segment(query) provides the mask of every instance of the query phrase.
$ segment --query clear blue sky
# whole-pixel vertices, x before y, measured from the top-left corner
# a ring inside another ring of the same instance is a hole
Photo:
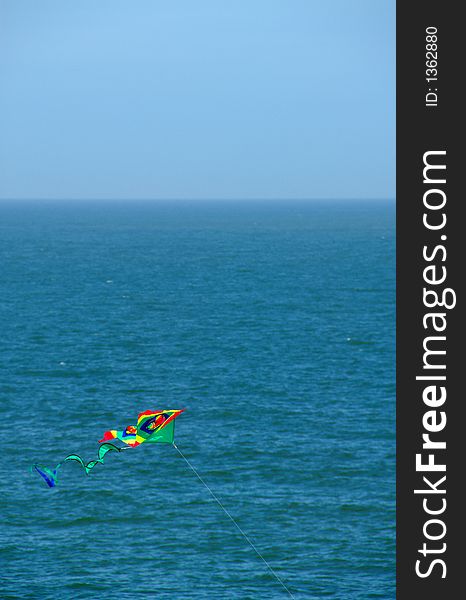
[[[0,0],[0,198],[377,198],[394,197],[395,175],[395,0]]]

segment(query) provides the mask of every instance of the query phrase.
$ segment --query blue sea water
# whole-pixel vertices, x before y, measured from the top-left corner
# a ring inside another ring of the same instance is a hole
[[[1,356],[0,367],[1,461],[0,598],[64,599],[151,598],[164,599],[276,599],[290,597],[176,451],[170,445],[149,445],[109,456],[87,476],[77,463],[61,468],[59,485],[52,489],[28,469],[34,461],[52,467],[71,452],[90,460],[96,456],[97,441],[105,430],[134,423],[137,413],[148,408],[187,408],[176,421],[176,443],[296,599],[387,599],[395,597],[395,216],[393,202],[344,202],[4,203],[0,205],[1,288]]]

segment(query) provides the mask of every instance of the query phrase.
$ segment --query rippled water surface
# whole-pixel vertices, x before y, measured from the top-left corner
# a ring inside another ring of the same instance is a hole
[[[177,203],[1,204],[0,209],[2,351],[0,365],[1,463],[0,598],[69,599],[146,598],[175,599],[274,599],[290,597],[171,445],[148,445],[110,456],[87,477],[77,463],[63,466],[58,487],[50,490],[28,467],[36,461],[52,467],[71,452],[93,459],[103,430],[133,424],[137,413],[148,408],[187,408],[176,422],[176,442],[296,599],[394,599],[395,453],[394,311],[395,307],[394,205],[386,203]]]

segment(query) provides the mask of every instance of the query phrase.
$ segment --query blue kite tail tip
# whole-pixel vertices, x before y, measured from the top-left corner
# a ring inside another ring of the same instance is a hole
[[[56,469],[52,471],[48,469],[47,470],[51,475],[51,476],[46,472],[44,470],[40,469],[38,465],[34,465],[34,468],[37,472],[44,480],[49,487],[51,488],[56,486],[56,481],[57,469]]]

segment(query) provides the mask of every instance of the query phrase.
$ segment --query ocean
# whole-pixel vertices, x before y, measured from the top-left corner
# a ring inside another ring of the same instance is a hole
[[[0,204],[0,269],[1,357],[0,366],[1,462],[0,597],[42,599],[278,599],[282,598],[351,600],[395,597],[395,202],[347,201],[331,202],[64,202],[4,202]],[[98,441],[106,429],[124,429],[145,409],[187,409],[176,419],[176,444],[263,558],[258,554],[172,445],[148,444],[120,453],[111,453],[87,475],[76,462],[62,466],[57,487],[52,489],[29,467],[35,462],[52,467],[72,452],[89,461],[97,456]]]

